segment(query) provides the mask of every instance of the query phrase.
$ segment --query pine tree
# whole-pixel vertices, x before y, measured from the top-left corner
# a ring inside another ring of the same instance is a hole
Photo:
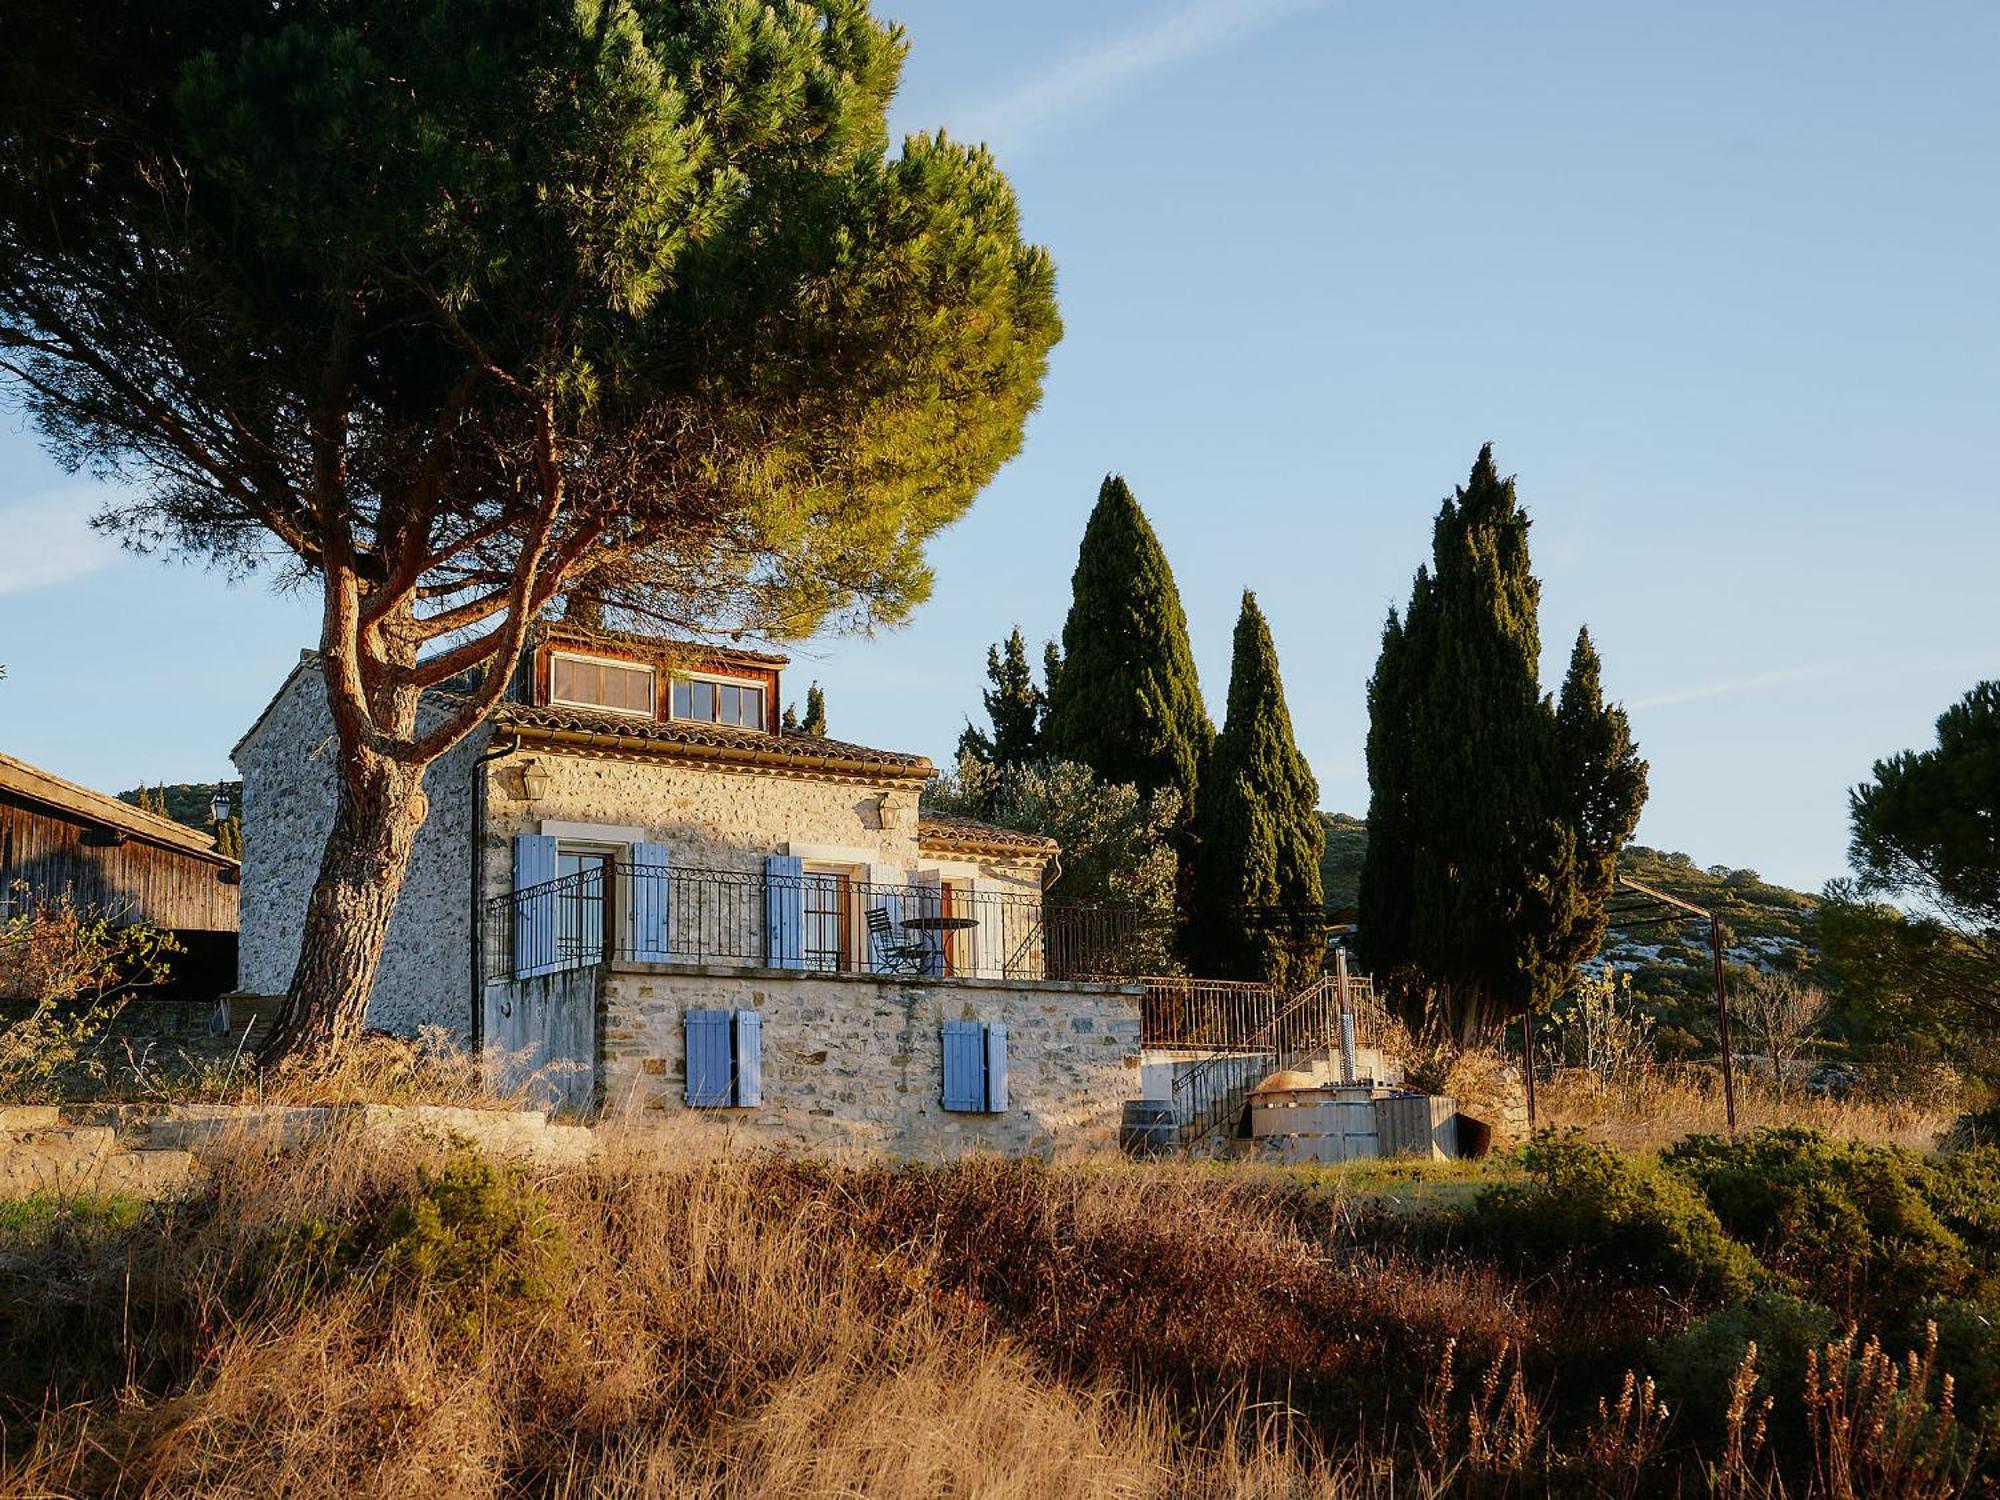
[[[991,686],[983,690],[982,699],[991,728],[985,732],[968,723],[959,740],[959,754],[989,768],[1016,769],[1034,760],[1039,753],[1046,698],[1034,681],[1023,634],[1017,625],[1003,644],[988,647],[986,673]]]
[[[818,683],[814,680],[808,690],[804,717],[799,727],[803,734],[824,738],[827,728],[826,705],[824,695]]]
[[[1215,977],[1265,980],[1289,991],[1317,974],[1325,947],[1320,863],[1324,844],[1316,781],[1295,743],[1271,631],[1252,594],[1246,590],[1235,631],[1226,716],[1205,775],[1196,822],[1197,835],[1187,946],[1198,973]]]
[[[787,704],[781,717],[781,731],[786,734],[796,734],[801,732],[801,723],[796,706],[792,704]]]
[[[1214,737],[1198,682],[1183,609],[1169,564],[1151,527],[1121,476],[1106,477],[1083,537],[1073,581],[1073,601],[1063,630],[1061,670],[1050,686],[1044,752],[1087,765],[1107,782],[1136,784],[1144,793],[1172,786],[1188,808],[1195,806],[1201,767]]]
[[[1539,690],[1539,586],[1530,569],[1527,515],[1519,508],[1513,480],[1500,480],[1489,447],[1482,449],[1467,484],[1443,503],[1434,527],[1432,565],[1418,571],[1408,608],[1390,615],[1369,694],[1370,835],[1359,891],[1362,957],[1396,991],[1415,1020],[1440,1019],[1464,1040],[1487,1036],[1508,1018],[1546,1005],[1567,987],[1600,934],[1614,859],[1636,824],[1646,784],[1622,710],[1603,706],[1596,657],[1587,636],[1580,637],[1559,706]]]

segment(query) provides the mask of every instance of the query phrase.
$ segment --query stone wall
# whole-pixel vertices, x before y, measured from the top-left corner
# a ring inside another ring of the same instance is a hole
[[[400,1150],[439,1150],[461,1145],[546,1166],[579,1165],[599,1150],[599,1140],[584,1126],[550,1122],[541,1111],[474,1109],[425,1105],[372,1105],[290,1106],[188,1105],[0,1106],[0,1201],[40,1195],[160,1197],[183,1191],[197,1179],[205,1155],[246,1145],[262,1149],[296,1148],[340,1136],[357,1136]]]
[[[302,663],[234,755],[243,779],[243,865],[238,990],[253,995],[280,995],[288,987],[299,952],[305,909],[335,811],[337,744],[321,678],[316,667]],[[431,766],[423,783],[430,807],[394,912],[368,1015],[370,1025],[407,1034],[425,1025],[442,1027],[455,1037],[469,1037],[472,1025],[469,797],[472,767],[486,740],[479,732]]]
[[[816,977],[777,971],[614,965],[605,975],[601,1012],[601,1071],[605,1116],[642,1125],[650,1121],[707,1122],[738,1145],[820,1148],[871,1147],[905,1158],[940,1159],[980,1149],[1014,1155],[1092,1153],[1114,1151],[1122,1102],[1140,1095],[1140,988],[994,981],[931,981],[857,975]],[[754,1009],[762,1016],[762,1105],[749,1109],[690,1109],[685,1105],[686,1057],[683,1017],[687,1008]],[[968,1114],[943,1110],[941,1024],[946,1019],[1001,1021],[1008,1027],[1009,1100],[1004,1114]]]
[[[497,895],[510,887],[514,835],[551,832],[582,841],[594,827],[612,844],[631,842],[632,831],[666,846],[677,866],[760,873],[765,855],[782,854],[868,866],[883,883],[904,883],[921,866],[972,876],[998,889],[1039,894],[1043,860],[1038,857],[991,858],[954,853],[929,856],[919,850],[917,833],[918,783],[907,779],[840,778],[759,766],[705,765],[608,757],[532,748],[489,763],[484,849],[486,890]],[[532,804],[522,796],[521,765],[532,758],[547,776],[546,788]]]

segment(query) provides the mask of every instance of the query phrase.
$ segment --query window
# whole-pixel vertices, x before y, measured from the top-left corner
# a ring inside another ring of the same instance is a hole
[[[840,971],[848,968],[851,949],[849,914],[853,904],[852,872],[838,867],[807,867],[802,877],[803,932],[802,953],[805,968],[826,971]]]
[[[606,853],[559,850],[555,867],[559,884],[555,889],[556,952],[564,967],[597,963],[603,958],[606,927],[606,879],[610,860]]]
[[[969,1113],[1000,1113],[1008,1108],[1008,1076],[1005,1023],[947,1019],[941,1026],[942,1066],[942,1105],[947,1111]]]
[[[650,717],[654,714],[654,670],[649,666],[557,653],[551,659],[550,702],[606,708],[619,712]]]
[[[721,679],[697,678],[676,678],[672,688],[672,717],[677,720],[713,723],[763,730],[767,728],[765,688],[758,684]]]
[[[686,1067],[685,1101],[690,1108],[751,1108],[761,1103],[761,1016],[753,1010],[689,1010],[685,1013]]]

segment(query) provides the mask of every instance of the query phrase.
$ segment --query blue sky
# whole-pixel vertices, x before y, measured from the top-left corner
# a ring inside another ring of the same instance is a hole
[[[956,0],[878,0],[914,43],[895,123],[989,140],[1019,189],[1027,231],[1055,253],[1067,329],[1024,451],[934,551],[937,595],[904,631],[809,645],[793,668],[794,697],[817,675],[837,734],[946,758],[977,699],[984,647],[1018,621],[1034,640],[1060,630],[1077,540],[1100,477],[1121,470],[1154,520],[1178,574],[1209,699],[1219,713],[1239,590],[1254,586],[1273,624],[1298,735],[1331,810],[1365,808],[1363,692],[1385,610],[1405,597],[1438,502],[1489,439],[1532,514],[1551,682],[1579,623],[1588,621],[1653,770],[1640,840],[1813,888],[1844,867],[1845,792],[1878,756],[1928,741],[1936,714],[1979,678],[2000,675],[2000,299],[1992,271],[2000,227],[2000,9],[1987,4],[1346,4],[1305,0],[968,4]],[[0,748],[102,788],[227,774],[227,749],[315,629],[313,602],[118,553],[84,533],[92,488],[60,474],[10,412],[0,438]]]

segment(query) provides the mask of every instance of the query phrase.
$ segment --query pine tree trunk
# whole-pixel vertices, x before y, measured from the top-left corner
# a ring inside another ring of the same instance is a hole
[[[279,1018],[256,1052],[260,1066],[290,1057],[321,1058],[345,1047],[360,1035],[393,912],[426,811],[421,770],[374,755],[342,769],[334,824],[325,845],[318,877],[307,904],[299,958]]]

